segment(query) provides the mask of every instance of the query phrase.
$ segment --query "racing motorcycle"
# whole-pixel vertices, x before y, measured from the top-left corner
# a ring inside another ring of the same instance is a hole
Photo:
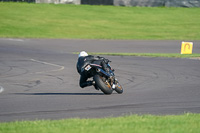
[[[123,89],[119,82],[118,81],[115,77],[114,71],[109,64],[110,60],[103,58],[105,57],[99,57],[102,58],[108,63],[106,63],[109,70],[108,72],[104,71],[101,65],[92,63],[87,63],[84,68],[83,66],[85,72],[91,76],[95,82],[95,89],[99,90],[100,89],[103,93],[109,95],[110,93],[111,95],[114,89],[118,94],[122,94],[123,93]]]

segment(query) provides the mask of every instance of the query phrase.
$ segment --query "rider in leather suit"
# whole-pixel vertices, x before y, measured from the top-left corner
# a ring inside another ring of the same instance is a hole
[[[107,60],[100,57],[95,57],[91,55],[88,55],[85,51],[81,51],[83,52],[80,52],[77,64],[76,67],[77,65],[77,70],[80,75],[80,79],[79,84],[81,88],[82,88],[93,85],[95,86],[95,82],[91,80],[92,81],[88,81],[86,80],[92,76],[86,74],[85,71],[80,71],[83,69],[84,69],[85,64],[88,63],[93,63],[101,65],[102,67],[105,71],[109,71],[107,65],[108,62],[106,61]]]

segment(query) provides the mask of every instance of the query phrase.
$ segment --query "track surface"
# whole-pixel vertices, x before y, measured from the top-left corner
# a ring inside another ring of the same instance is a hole
[[[110,56],[106,58],[112,60],[111,66],[115,69],[116,76],[124,88],[124,93],[120,95],[115,92],[111,95],[105,95],[100,91],[95,90],[93,87],[82,89],[78,86],[79,78],[75,67],[78,56],[71,53],[83,50],[90,52],[141,52],[176,53],[180,53],[180,41],[127,41],[115,40],[111,41],[105,40],[73,40],[17,39],[1,39],[0,41],[0,122],[22,120],[49,119],[60,119],[77,117],[82,118],[91,118],[119,116],[132,113],[143,114],[155,114],[159,115],[172,114],[180,114],[187,112],[200,113],[200,60],[163,58],[131,57]],[[194,53],[200,53],[200,41],[194,42]]]

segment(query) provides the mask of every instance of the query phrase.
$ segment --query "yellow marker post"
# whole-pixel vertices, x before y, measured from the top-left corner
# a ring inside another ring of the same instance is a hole
[[[182,42],[181,49],[181,54],[192,54],[193,46],[193,42]]]

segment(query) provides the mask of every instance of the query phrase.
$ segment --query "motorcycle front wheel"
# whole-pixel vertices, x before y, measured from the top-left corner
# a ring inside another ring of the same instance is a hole
[[[96,84],[101,90],[103,93],[108,95],[112,94],[113,90],[110,84],[102,77],[98,75],[95,75],[94,78],[94,80]]]
[[[119,94],[122,94],[123,93],[123,89],[121,85],[120,85],[118,81],[116,81],[115,91]]]

